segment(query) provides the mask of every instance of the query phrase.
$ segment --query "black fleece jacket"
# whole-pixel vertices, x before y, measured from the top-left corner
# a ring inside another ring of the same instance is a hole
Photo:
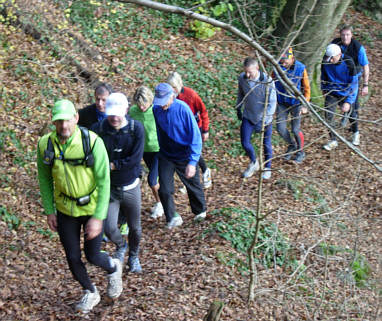
[[[109,159],[110,162],[114,163],[116,169],[111,171],[110,175],[111,181],[111,186],[124,186],[133,183],[136,178],[140,176],[141,172],[141,160],[143,156],[144,146],[144,127],[139,121],[135,120],[133,122],[133,126],[131,126],[132,119],[128,116],[126,116],[128,124],[117,131],[109,123],[107,119],[93,125],[91,129],[99,135],[103,140],[108,153]]]

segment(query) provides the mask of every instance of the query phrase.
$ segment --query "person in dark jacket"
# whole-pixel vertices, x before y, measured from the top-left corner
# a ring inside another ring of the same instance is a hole
[[[142,270],[138,257],[141,234],[141,198],[140,179],[141,167],[140,163],[143,156],[144,144],[144,129],[142,124],[138,120],[133,120],[127,115],[128,107],[128,102],[126,96],[121,93],[111,93],[106,101],[106,114],[107,118],[100,122],[93,125],[91,129],[97,133],[103,140],[110,160],[110,178],[111,182],[110,195],[110,200],[105,227],[105,234],[112,242],[116,244],[117,249],[114,257],[119,258],[123,263],[125,253],[127,249],[127,245],[118,228],[118,217],[120,210],[122,215],[127,219],[127,223],[129,227],[129,233],[128,237],[129,245],[128,271],[139,274]]]
[[[250,160],[248,167],[242,174],[242,178],[250,178],[260,167],[251,139],[253,132],[259,133],[262,129],[263,119],[264,121],[264,138],[263,143],[265,162],[264,170],[262,174],[263,179],[271,179],[272,145],[271,139],[272,135],[272,126],[273,114],[275,113],[277,100],[275,86],[272,78],[259,70],[259,64],[257,60],[251,57],[247,57],[243,63],[244,72],[241,73],[238,78],[238,90],[236,108],[238,119],[242,121],[240,129],[241,143]],[[267,93],[269,93],[267,106],[265,105]]]
[[[332,43],[339,45],[343,54],[345,54],[349,56],[353,59],[358,77],[358,81],[363,80],[362,88],[360,92],[361,96],[366,96],[369,92],[368,88],[369,74],[369,64],[368,60],[364,46],[352,37],[352,27],[349,25],[344,25],[340,30],[340,38],[335,38]],[[360,145],[360,135],[358,127],[359,93],[357,92],[356,100],[353,107],[349,113],[343,117],[342,126],[345,127],[347,122],[347,115],[350,118],[351,130],[353,134],[352,141],[354,145]]]
[[[94,95],[95,97],[95,103],[84,108],[78,111],[79,115],[79,121],[78,125],[91,129],[92,125],[106,118],[105,107],[106,101],[109,96],[113,91],[111,85],[107,83],[100,83],[95,89]],[[119,222],[121,231],[123,235],[128,235],[129,230],[126,222],[123,215],[120,215]],[[104,235],[103,239],[106,243],[109,239]]]
[[[300,129],[301,117],[301,113],[307,113],[307,108],[301,105],[300,101],[286,91],[277,74],[276,75],[275,85],[277,92],[277,99],[278,103],[277,110],[277,130],[280,135],[288,144],[288,148],[283,159],[288,160],[292,158],[294,152],[297,151],[293,159],[298,163],[301,163],[305,158],[305,153],[303,150],[303,142],[304,144],[303,134]],[[310,98],[310,87],[308,74],[304,64],[295,59],[292,48],[289,48],[281,57],[279,64],[287,76],[302,93],[307,101],[309,102]],[[291,128],[294,136],[294,140],[292,139],[287,127],[288,114],[291,114]]]
[[[105,109],[106,100],[112,92],[112,88],[109,84],[105,83],[100,83],[95,89],[94,95],[95,97],[95,103],[83,108],[78,111],[79,115],[79,120],[78,125],[85,127],[89,129],[93,124],[106,118]]]
[[[337,105],[340,105],[341,111],[345,113],[349,111],[351,107],[355,102],[358,90],[358,79],[356,70],[352,57],[342,54],[340,47],[334,43],[327,46],[325,55],[322,62],[321,69],[321,89],[325,97],[325,117],[329,124],[334,128],[334,115]],[[337,147],[338,143],[336,137],[332,131],[330,131],[330,141],[322,147],[329,151]]]

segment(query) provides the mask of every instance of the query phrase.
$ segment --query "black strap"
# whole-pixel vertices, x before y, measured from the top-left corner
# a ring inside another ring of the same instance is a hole
[[[84,158],[66,159],[61,151],[60,147],[57,144],[57,146],[60,151],[60,155],[59,159],[72,165],[73,166],[77,166],[85,164],[88,167],[94,167],[94,157],[92,151],[93,147],[90,146],[90,139],[89,130],[85,127],[79,126],[81,132],[81,136],[83,148]],[[49,135],[47,146],[47,148],[44,152],[44,158],[43,162],[48,165],[53,166],[54,160],[56,159],[54,149],[53,143]]]
[[[94,165],[94,157],[92,153],[92,149],[90,145],[90,139],[89,130],[85,127],[79,126],[81,133],[83,149],[85,155],[84,162],[85,162],[87,167],[93,167]]]
[[[96,187],[94,187],[94,188],[89,194],[76,198],[68,195],[62,192],[59,194],[61,195],[68,199],[70,199],[70,200],[78,202],[81,198],[88,196],[90,197],[90,196],[96,189]]]
[[[43,163],[47,165],[52,166],[55,158],[55,156],[53,144],[49,135],[47,146],[47,148],[44,152],[44,156]]]
[[[264,74],[261,70],[259,71],[260,73],[259,81],[262,82],[263,82],[265,78]]]
[[[358,75],[357,74],[358,70],[357,72],[356,66],[353,59],[349,56],[348,55],[344,55],[343,60],[346,64],[349,71],[349,75],[352,76]]]

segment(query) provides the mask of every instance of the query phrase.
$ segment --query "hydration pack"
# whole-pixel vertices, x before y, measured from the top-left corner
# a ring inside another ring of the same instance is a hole
[[[84,155],[86,155],[82,158],[72,159],[66,159],[61,151],[60,147],[58,146],[60,151],[60,155],[57,159],[59,159],[64,162],[66,162],[74,166],[84,165],[87,167],[94,167],[94,157],[92,153],[92,148],[91,148],[89,131],[87,128],[79,126],[81,133],[82,142]],[[53,143],[50,137],[48,139],[47,148],[44,153],[43,163],[50,166],[53,166],[54,161],[56,158]]]

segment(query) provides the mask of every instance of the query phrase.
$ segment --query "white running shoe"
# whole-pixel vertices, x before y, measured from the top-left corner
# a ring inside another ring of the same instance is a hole
[[[95,286],[94,285],[95,291],[96,292],[92,292],[89,290],[84,290],[84,294],[80,301],[76,304],[75,308],[77,312],[87,313],[91,311],[100,301],[100,296]]]
[[[113,262],[114,262],[116,267],[116,271],[112,273],[107,275],[108,279],[107,294],[110,298],[115,298],[119,297],[122,292],[123,288],[122,281],[122,265],[120,260],[116,258],[112,258]]]
[[[211,175],[211,171],[208,167],[205,172],[204,172],[202,176],[203,176],[203,185],[204,189],[206,189],[210,187],[211,187],[212,183]]]
[[[194,221],[201,221],[205,219],[206,217],[206,211],[205,211],[201,213],[196,215],[194,218]]]
[[[254,172],[259,170],[259,163],[257,159],[256,162],[250,162],[246,170],[243,172],[242,177],[244,178],[248,178],[252,176],[253,176]]]
[[[352,139],[352,144],[356,146],[360,145],[360,135],[359,131],[358,131],[354,133]]]
[[[154,219],[161,217],[164,213],[164,210],[162,205],[161,202],[157,202],[152,208],[151,213],[151,218],[155,218]]]
[[[337,140],[332,140],[330,141],[322,147],[326,150],[329,151],[330,151],[334,149],[338,146],[338,144]]]
[[[183,224],[183,221],[180,215],[178,214],[172,218],[170,222],[167,223],[167,227],[168,229],[172,229],[179,226]]]
[[[262,178],[265,180],[267,180],[271,178],[271,174],[272,174],[270,169],[265,169],[262,175]]]

